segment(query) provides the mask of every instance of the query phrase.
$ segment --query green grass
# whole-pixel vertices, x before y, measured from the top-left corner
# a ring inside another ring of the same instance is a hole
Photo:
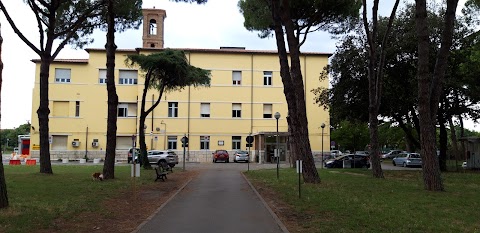
[[[290,205],[294,216],[299,216],[300,232],[446,232],[480,232],[480,173],[446,173],[442,175],[446,189],[446,192],[431,192],[423,190],[423,179],[421,171],[384,171],[387,179],[377,179],[371,177],[371,170],[347,169],[318,170],[323,182],[319,184],[302,184],[302,198],[298,199],[298,176],[293,169],[281,169],[280,180],[276,180],[276,170],[267,170],[251,171],[245,174],[258,187],[265,186],[273,189],[282,200]]]
[[[0,210],[0,232],[34,232],[38,229],[46,229],[53,224],[55,219],[62,217],[67,219],[74,218],[79,212],[88,211],[95,211],[100,212],[104,211],[100,208],[100,202],[106,198],[114,195],[123,190],[128,190],[133,188],[133,180],[130,176],[130,166],[119,166],[115,167],[115,179],[102,182],[96,182],[92,181],[91,174],[95,172],[101,172],[104,166],[53,166],[53,175],[40,174],[38,165],[36,166],[4,166],[10,208]],[[154,170],[150,171],[142,170],[141,177],[136,178],[135,185],[140,186],[151,182],[154,175]]]

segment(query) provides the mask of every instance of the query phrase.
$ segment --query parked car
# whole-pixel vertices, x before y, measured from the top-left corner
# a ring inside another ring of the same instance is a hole
[[[381,155],[381,158],[384,159],[392,159],[399,155],[400,153],[404,153],[403,151],[399,150],[390,150],[388,153]]]
[[[462,164],[462,168],[466,169],[467,167],[467,161],[464,161]]]
[[[369,152],[367,151],[355,151],[355,153],[353,154],[358,155],[363,155],[368,156],[369,154]]]
[[[330,153],[331,157],[334,158],[338,156],[339,156],[343,155],[342,151],[338,150],[331,150]]]
[[[135,162],[138,162],[138,156],[140,153],[140,149],[138,148],[130,148],[128,152],[127,164],[128,163],[132,163],[132,158],[133,152],[135,149]]]
[[[227,151],[225,150],[217,150],[213,153],[213,159],[212,159],[215,164],[218,161],[223,161],[227,163],[229,163],[229,155]]]
[[[174,151],[168,150],[150,150],[152,151],[148,151],[147,155],[149,163],[152,164],[156,164],[159,166],[166,167],[166,165],[170,166],[171,168],[175,167],[176,164],[178,164],[178,156]]]
[[[422,161],[421,157],[419,153],[401,153],[391,161],[395,167],[397,165],[405,167],[416,166],[422,166]]]
[[[334,159],[331,159],[325,162],[325,164],[324,164],[326,168],[343,168],[344,161],[349,161],[350,163],[350,168],[370,168],[370,164],[369,157],[368,155],[363,155],[347,154],[338,157]]]
[[[236,163],[240,161],[249,162],[249,153],[247,151],[239,150],[235,152],[234,157],[234,162]]]

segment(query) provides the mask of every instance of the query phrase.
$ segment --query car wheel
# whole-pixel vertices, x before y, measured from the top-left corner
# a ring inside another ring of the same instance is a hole
[[[215,159],[212,161],[215,163],[218,161]]]
[[[235,160],[234,159],[234,163],[237,163],[239,161]]]
[[[394,160],[393,162],[393,166],[396,166],[396,164]]]
[[[229,163],[229,160],[227,158],[226,163]]]
[[[403,166],[403,167],[407,167],[406,163],[404,161]]]

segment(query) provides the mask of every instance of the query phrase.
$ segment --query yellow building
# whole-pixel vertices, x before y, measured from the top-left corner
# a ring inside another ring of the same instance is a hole
[[[172,149],[183,155],[181,139],[185,134],[190,138],[186,157],[189,161],[212,162],[212,152],[218,149],[224,149],[232,153],[239,149],[246,150],[246,137],[251,133],[254,139],[251,159],[261,162],[269,162],[276,146],[276,136],[277,122],[273,115],[278,111],[281,115],[278,121],[280,144],[281,160],[288,158],[287,142],[288,138],[288,127],[286,119],[288,112],[280,74],[280,67],[276,51],[262,51],[226,47],[218,49],[184,49],[190,64],[211,71],[211,87],[187,87],[181,91],[164,93],[160,104],[147,118],[145,125],[146,144],[149,149]],[[89,54],[89,59],[59,59],[54,61],[50,68],[49,88],[50,128],[50,147],[52,159],[67,158],[74,159],[84,157],[86,153],[89,158],[104,158],[106,143],[107,119],[106,58],[105,49],[85,49]],[[119,99],[117,129],[117,158],[126,158],[127,151],[133,144],[132,135],[137,135],[144,76],[143,72],[125,65],[125,56],[129,54],[150,54],[163,49],[163,22],[166,11],[155,9],[144,10],[144,22],[150,22],[150,27],[144,26],[143,47],[129,50],[119,49],[116,54],[115,81]],[[319,86],[328,87],[328,80],[320,82],[318,76],[327,64],[329,53],[302,53],[301,57],[311,146],[314,154],[321,153],[322,123],[326,124],[323,137],[324,150],[329,151],[329,113],[314,103],[314,95],[309,91]],[[33,60],[36,64],[35,85],[33,91],[31,143],[31,153],[35,158],[39,153],[39,139],[37,110],[39,105],[39,80],[40,60]],[[158,91],[150,90],[147,95],[147,109],[159,95]]]

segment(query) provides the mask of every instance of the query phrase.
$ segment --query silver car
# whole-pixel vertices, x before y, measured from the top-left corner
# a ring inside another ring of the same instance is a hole
[[[160,165],[163,167],[167,167],[164,165],[168,164],[168,166],[173,167],[177,164],[178,164],[178,156],[174,151],[168,150],[151,150],[150,152],[149,150],[147,155],[149,163],[154,164]]]
[[[247,151],[239,150],[240,151],[236,151],[234,155],[234,162],[236,163],[240,161],[249,162],[249,155]]]
[[[420,154],[416,153],[401,153],[391,161],[395,167],[397,165],[405,167],[416,166],[422,166],[422,160]]]

